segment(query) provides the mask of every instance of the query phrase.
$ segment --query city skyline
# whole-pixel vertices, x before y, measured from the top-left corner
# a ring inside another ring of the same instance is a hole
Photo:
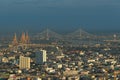
[[[0,80],[120,80],[120,8],[120,0],[0,0]]]

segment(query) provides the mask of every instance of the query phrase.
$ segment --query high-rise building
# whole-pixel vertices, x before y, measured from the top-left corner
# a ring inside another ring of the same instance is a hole
[[[38,51],[35,53],[36,59],[36,64],[44,64],[42,63],[46,62],[46,50],[40,50],[42,51]]]
[[[12,44],[15,46],[19,44],[18,43],[16,33],[15,33]]]
[[[30,69],[30,57],[28,57],[20,56],[19,61],[19,68],[22,69]]]
[[[28,33],[24,34],[26,33],[22,33],[21,40],[20,42],[23,44],[27,44],[31,41],[30,40]]]
[[[26,38],[24,37],[26,37],[25,34],[26,33],[22,33],[21,39],[21,43],[26,43]]]

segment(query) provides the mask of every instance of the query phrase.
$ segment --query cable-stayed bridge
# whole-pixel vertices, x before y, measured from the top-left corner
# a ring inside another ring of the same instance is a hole
[[[61,39],[62,37],[63,36],[49,29],[46,29],[40,33],[39,33],[34,37],[38,37],[40,39],[45,39],[47,40],[52,39]]]
[[[79,29],[71,33],[69,33],[66,35],[65,36],[66,38],[77,39],[83,39],[94,38],[96,36],[92,34],[87,32],[82,29]]]
[[[40,39],[47,39],[45,40],[54,39],[70,39],[68,38],[73,39],[84,39],[93,38],[96,36],[87,32],[82,29],[79,29],[73,32],[66,34],[62,35],[55,32],[49,29],[46,29],[40,33],[38,33],[35,37],[39,38]]]

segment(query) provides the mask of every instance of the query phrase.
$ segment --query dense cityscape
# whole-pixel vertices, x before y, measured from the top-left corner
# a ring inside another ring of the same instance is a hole
[[[41,32],[34,35],[28,35],[31,34],[27,32],[23,32],[18,36],[17,32],[11,36],[10,39],[1,39],[0,48],[0,80],[120,80],[120,54],[119,56],[120,50],[120,39],[119,34],[99,35],[91,34],[81,29],[78,29],[77,31],[63,35],[61,35],[49,29],[46,29]]]

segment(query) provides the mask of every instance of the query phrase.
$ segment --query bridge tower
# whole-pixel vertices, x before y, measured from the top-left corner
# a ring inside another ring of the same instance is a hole
[[[46,33],[46,40],[49,40],[49,30],[47,28]]]
[[[30,38],[28,34],[28,32],[26,32],[26,34],[25,38],[26,44],[29,44],[30,42]]]

